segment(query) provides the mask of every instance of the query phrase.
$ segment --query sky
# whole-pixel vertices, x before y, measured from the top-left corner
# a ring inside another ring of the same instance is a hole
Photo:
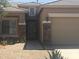
[[[36,2],[37,0],[10,0],[11,2],[16,3],[23,3],[32,2]],[[46,3],[55,1],[57,0],[38,0],[38,2],[41,3]]]

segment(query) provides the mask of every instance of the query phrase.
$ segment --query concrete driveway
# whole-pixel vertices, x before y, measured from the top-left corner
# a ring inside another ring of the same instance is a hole
[[[61,55],[65,58],[63,59],[79,59],[79,49],[58,49],[61,51]]]

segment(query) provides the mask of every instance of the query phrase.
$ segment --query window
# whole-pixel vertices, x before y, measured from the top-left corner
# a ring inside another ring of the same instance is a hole
[[[0,22],[0,34],[4,35],[8,34],[9,36],[9,34],[13,35],[16,34],[16,21],[14,20],[9,21],[11,20],[3,20],[1,21]]]
[[[2,34],[9,34],[9,21],[5,20],[3,20],[2,23]]]
[[[16,34],[16,20],[11,20],[9,24],[10,28],[8,29],[10,29],[9,33],[12,34]]]
[[[35,16],[36,12],[36,8],[29,8],[29,16]]]

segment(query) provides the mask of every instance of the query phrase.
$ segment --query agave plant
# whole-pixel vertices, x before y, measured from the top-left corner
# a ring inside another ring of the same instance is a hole
[[[61,59],[61,52],[57,50],[56,50],[52,52],[53,58],[54,59]]]
[[[61,52],[58,50],[51,50],[51,54],[48,50],[48,53],[50,57],[50,59],[63,59],[62,55],[61,57]]]

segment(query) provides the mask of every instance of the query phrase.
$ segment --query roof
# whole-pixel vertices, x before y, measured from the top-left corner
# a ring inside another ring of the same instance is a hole
[[[26,3],[18,4],[18,6],[39,6],[41,4],[39,3],[33,2],[30,2]]]
[[[2,7],[4,8],[0,8],[0,11],[10,12],[14,12],[18,13],[16,12],[23,13],[27,13],[28,10],[27,9],[23,9],[15,7],[4,7],[6,8]]]
[[[79,0],[59,0],[57,1],[48,3],[43,6],[57,6],[55,7],[60,6],[64,6],[62,7],[67,6],[69,7],[70,6],[75,7],[73,6],[78,7],[79,7]]]
[[[79,0],[58,0],[58,1],[46,4],[49,5],[79,5]]]
[[[38,3],[34,2],[25,3],[19,4],[17,5],[20,6],[24,7],[29,6],[34,6],[35,8],[35,6],[48,7],[48,6],[51,7],[70,7],[68,8],[73,7],[79,7],[79,0],[57,0],[55,1],[43,4]]]

